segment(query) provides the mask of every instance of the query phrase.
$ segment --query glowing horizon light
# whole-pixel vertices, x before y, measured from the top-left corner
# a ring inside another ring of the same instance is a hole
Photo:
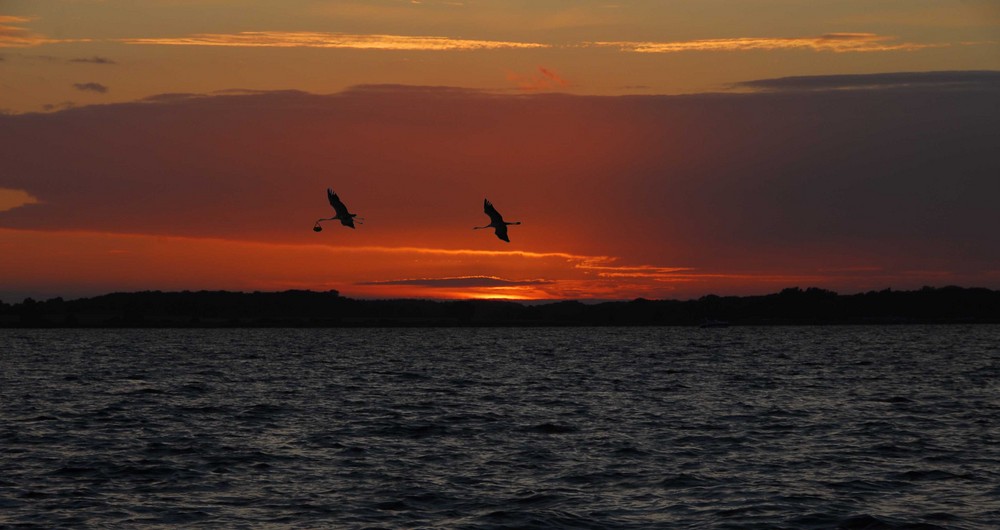
[[[268,242],[158,235],[124,234],[88,231],[43,231],[0,228],[0,248],[19,249],[0,262],[0,276],[15,280],[25,292],[46,292],[52,296],[96,295],[105,292],[149,290],[200,290],[277,291],[296,289],[324,291],[333,289],[348,297],[367,299],[405,298],[447,300],[609,300],[685,298],[716,291],[731,294],[761,294],[794,285],[857,289],[858,281],[867,289],[904,277],[906,285],[959,282],[953,272],[925,270],[900,271],[868,266],[848,268],[844,271],[816,270],[786,271],[729,271],[645,265],[614,265],[624,258],[576,255],[572,253],[376,246],[336,247],[306,243]],[[392,265],[433,256],[456,258],[443,261],[425,260],[412,276],[395,276],[401,271]],[[484,261],[497,273],[455,274],[459,269],[482,270]]]

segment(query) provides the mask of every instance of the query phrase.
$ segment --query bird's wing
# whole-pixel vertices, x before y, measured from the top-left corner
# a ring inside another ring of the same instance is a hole
[[[503,219],[501,215],[487,199],[484,199],[484,211],[490,218],[493,224],[503,224]],[[506,229],[504,226],[504,232]]]
[[[328,188],[328,198],[331,205],[335,210],[338,216],[344,217],[349,216],[349,213],[346,206],[332,190]]]
[[[506,242],[510,242],[508,235],[507,225],[503,224],[495,226],[495,233],[498,238]]]

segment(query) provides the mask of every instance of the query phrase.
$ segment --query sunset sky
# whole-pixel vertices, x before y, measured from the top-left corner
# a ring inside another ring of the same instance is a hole
[[[792,286],[828,288],[842,293],[952,285],[1000,288],[1000,7],[996,0],[582,0],[459,1],[1,0],[0,5],[0,300],[88,296],[114,291],[335,289],[350,297],[565,299],[695,298],[706,294],[764,294]],[[330,223],[319,233],[311,231],[315,219],[334,215],[325,196],[329,186],[365,221],[355,230]],[[472,226],[486,225],[482,199],[489,198],[510,222],[510,244]]]

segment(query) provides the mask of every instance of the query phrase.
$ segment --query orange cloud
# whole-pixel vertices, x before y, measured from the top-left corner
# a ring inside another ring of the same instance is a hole
[[[256,47],[292,47],[339,48],[385,50],[407,50],[430,51],[506,49],[511,48],[544,48],[550,45],[539,43],[459,39],[437,36],[409,36],[372,34],[368,35],[316,32],[298,32],[260,31],[258,32],[242,32],[231,34],[197,34],[184,37],[118,39],[122,43],[145,45],[200,46]]]
[[[18,26],[28,22],[32,19],[24,17],[10,16],[0,16],[0,47],[28,47],[49,42],[45,37]]]
[[[646,53],[672,53],[690,51],[745,51],[802,49],[823,52],[833,52],[837,53],[858,52],[911,51],[928,48],[947,46],[940,44],[923,44],[904,42],[900,43],[892,42],[897,38],[869,33],[831,33],[813,37],[748,37],[660,42],[634,42],[626,41],[604,42],[592,42],[591,45],[601,47],[615,47],[627,52]]]
[[[38,199],[27,192],[23,190],[0,188],[0,211],[5,211],[22,206],[39,203]]]
[[[38,34],[19,26],[27,23],[34,19],[28,17],[10,16],[0,15],[0,48],[8,47],[12,48],[23,47],[29,47],[53,43],[76,42],[89,42],[91,39],[52,39],[40,34]]]

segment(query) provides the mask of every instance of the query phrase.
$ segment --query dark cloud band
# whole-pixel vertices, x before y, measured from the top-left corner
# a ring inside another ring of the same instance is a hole
[[[438,288],[504,287],[519,286],[542,285],[554,283],[547,280],[508,280],[500,278],[481,276],[473,276],[471,277],[433,278],[407,279],[361,282],[356,285],[405,285]]]

